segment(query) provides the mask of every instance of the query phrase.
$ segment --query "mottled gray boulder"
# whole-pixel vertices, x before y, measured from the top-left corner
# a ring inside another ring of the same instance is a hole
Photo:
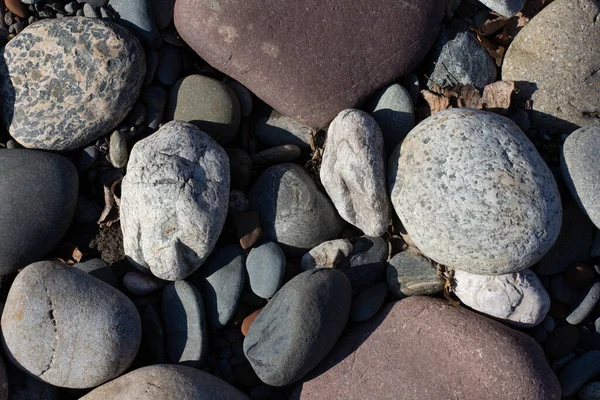
[[[600,182],[600,166],[597,161],[598,153],[600,150],[600,127],[585,127],[577,130],[567,137],[563,146],[561,157],[561,170],[566,184],[572,196],[580,207],[597,227],[600,227],[600,200],[598,196],[598,182]]]
[[[434,295],[442,292],[444,288],[445,280],[440,277],[436,268],[430,262],[420,255],[406,251],[396,254],[388,263],[386,276],[387,284],[391,292],[399,298],[417,295]]]
[[[258,212],[260,218],[264,236],[279,243],[284,250],[300,255],[323,242],[337,238],[342,230],[344,224],[329,201],[318,189],[313,180],[300,165],[285,163],[268,168],[257,180],[250,193],[249,200],[252,209]]]
[[[478,0],[492,10],[504,17],[509,18],[513,16],[522,10],[525,4],[525,0]]]
[[[315,130],[273,110],[272,110],[268,117],[261,118],[256,122],[255,133],[260,142],[270,147],[274,147],[282,145],[292,144],[307,150],[314,146],[314,138]]]
[[[145,72],[145,61],[144,50],[136,39],[125,29],[115,24],[101,20],[79,17],[62,19],[47,19],[31,25],[7,44],[0,55],[0,101],[3,120],[13,138],[25,147],[60,151],[78,148],[108,133],[126,117],[140,94]]]
[[[224,381],[212,375],[194,368],[183,366],[162,364],[144,367],[133,371],[95,389],[83,397],[82,400],[145,400],[149,399],[208,400],[250,400],[247,396]]]
[[[162,43],[162,38],[159,32],[154,19],[154,14],[152,10],[152,0],[109,0],[108,8],[115,13],[117,22],[122,26],[126,28],[130,31],[147,47],[151,49],[158,49]]]
[[[358,110],[344,110],[338,114],[329,127],[326,144],[320,169],[320,176],[321,182],[329,195],[342,218],[360,229],[367,235],[376,237],[383,235],[390,223],[390,206],[386,191],[384,151],[382,133],[375,120],[365,112]]]
[[[264,242],[253,247],[248,255],[246,262],[246,269],[248,273],[249,284],[252,291],[258,296],[267,299],[273,297],[282,285],[286,269],[286,259],[284,254],[280,247],[274,242]]]
[[[392,202],[397,213],[415,244],[428,257],[444,265],[479,274],[500,274],[519,271],[533,265],[552,247],[560,232],[562,215],[560,196],[553,175],[530,141],[516,125],[507,118],[487,112],[464,109],[454,109],[441,112],[425,120],[413,130],[391,156],[388,175]]]
[[[193,125],[178,120],[163,126],[159,131],[137,143],[132,150],[127,172],[122,184],[121,213],[121,224],[125,254],[140,268],[148,268],[157,277],[167,280],[183,279],[196,271],[213,249],[226,219],[229,196],[229,166],[227,153],[206,134]]]
[[[16,364],[41,380],[56,386],[72,388],[90,388],[101,384],[121,374],[129,367],[139,348],[141,337],[141,319],[133,303],[119,291],[84,272],[61,263],[44,261],[32,264],[24,269],[16,278],[11,287],[1,319],[4,347],[9,358]]]
[[[506,52],[502,68],[502,79],[524,82],[522,92],[527,95],[532,93],[532,124],[548,129],[569,133],[581,126],[600,125],[598,114],[600,110],[600,76],[597,72],[600,64],[600,26],[597,22],[600,11],[600,3],[595,0],[556,0],[541,11],[520,31]]]
[[[312,249],[307,253],[302,256],[301,263],[301,268],[304,270],[308,270],[313,268],[322,267],[333,268],[352,253],[353,245],[348,239],[337,239],[336,240],[328,241],[321,244]]]
[[[286,284],[261,311],[251,325],[244,341],[244,352],[256,374],[263,382],[273,386],[282,386],[298,381],[317,365],[333,347],[345,327],[351,307],[351,286],[345,275],[336,269],[318,268],[301,273]]]

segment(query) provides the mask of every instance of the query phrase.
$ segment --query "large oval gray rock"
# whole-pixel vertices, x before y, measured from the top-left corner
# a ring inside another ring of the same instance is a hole
[[[320,176],[322,184],[329,195],[342,218],[362,230],[366,235],[375,236],[381,236],[387,229],[390,223],[390,206],[386,191],[383,137],[380,129],[375,120],[365,112],[358,110],[343,110],[333,121],[328,129],[326,146],[323,155],[320,170]]]
[[[58,155],[30,150],[14,149],[0,152],[0,227],[0,275],[10,274],[41,258],[57,244],[69,228],[76,209],[78,188],[78,176],[74,165],[68,160]]]
[[[246,267],[250,288],[258,296],[267,299],[273,297],[275,293],[279,290],[283,282],[286,269],[286,259],[284,254],[280,247],[275,242],[264,242],[254,246],[249,253],[246,262]]]
[[[159,131],[137,143],[132,150],[127,172],[122,184],[121,213],[121,224],[125,254],[140,268],[148,268],[157,277],[167,280],[183,279],[195,271],[213,250],[226,218],[229,198],[229,164],[227,155],[223,149],[206,134],[193,125],[178,120],[163,126]]]
[[[553,175],[530,141],[512,120],[495,114],[467,109],[454,109],[441,112],[425,120],[411,132],[390,158],[389,180],[392,202],[407,231],[418,248],[427,256],[444,265],[480,274],[500,274],[518,271],[527,268],[536,262],[551,248],[560,231],[562,216],[561,200]]]
[[[319,363],[333,347],[345,327],[351,307],[351,286],[345,275],[338,270],[326,268],[318,268],[301,273],[286,284],[261,311],[251,325],[244,341],[244,352],[256,374],[263,382],[273,386],[282,386],[295,382],[303,377]]]
[[[212,375],[194,368],[183,366],[162,364],[144,367],[133,371],[95,389],[83,397],[82,400],[136,400],[159,399],[195,400],[248,400],[248,397],[224,381]]]
[[[300,255],[325,241],[337,238],[342,230],[344,224],[329,201],[317,188],[313,180],[303,168],[296,164],[286,163],[274,166],[266,170],[257,180],[250,193],[249,200],[252,209],[258,212],[265,237],[278,242],[286,250]]]
[[[2,116],[13,138],[25,147],[53,150],[74,150],[108,133],[126,117],[139,96],[145,73],[145,61],[144,50],[136,39],[125,29],[115,24],[97,19],[77,17],[60,20],[46,19],[29,26],[5,47],[0,57],[0,85]]]
[[[136,355],[141,341],[141,320],[135,306],[124,294],[105,283],[78,269],[56,262],[45,261],[32,264],[24,269],[16,278],[11,287],[1,319],[5,350],[12,361],[39,379],[56,386],[71,388],[88,388],[96,386],[116,377],[127,369]]]
[[[559,129],[570,133],[579,126],[600,125],[600,75],[597,70],[600,63],[600,26],[597,22],[600,11],[600,3],[595,0],[557,0],[545,8],[530,21],[520,32],[507,50],[502,69],[503,80],[524,81],[529,87],[525,94],[532,91],[533,123],[548,129]]]

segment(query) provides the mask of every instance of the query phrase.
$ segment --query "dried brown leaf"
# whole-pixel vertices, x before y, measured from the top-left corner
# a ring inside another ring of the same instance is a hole
[[[491,19],[486,20],[483,24],[478,27],[478,33],[484,36],[490,36],[492,35],[504,27],[509,21],[509,19],[502,17]]]
[[[104,184],[104,194],[105,206],[97,223],[102,227],[110,227],[111,225],[119,220],[120,216],[119,210],[121,201],[120,196],[120,187],[123,177],[121,174],[117,174],[117,175]]]
[[[511,81],[497,81],[486,86],[483,91],[482,101],[483,105],[486,109],[508,109],[511,104],[512,95],[515,89],[515,83]]]
[[[482,109],[482,97],[480,91],[476,88],[470,85],[465,85],[461,87],[460,94],[457,99],[457,106],[460,108],[465,108]]]
[[[503,61],[504,55],[506,51],[505,47],[482,35],[478,32],[476,32],[476,36],[478,41],[496,62],[497,66],[501,66]]]
[[[431,111],[431,116],[443,110],[451,108],[450,98],[447,96],[427,90],[422,90],[421,93],[423,97],[428,104]]]

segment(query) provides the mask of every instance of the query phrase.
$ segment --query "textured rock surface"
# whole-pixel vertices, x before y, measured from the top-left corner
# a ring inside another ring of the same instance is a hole
[[[537,262],[553,245],[560,231],[562,216],[560,196],[553,175],[530,141],[514,123],[507,118],[487,112],[463,109],[454,109],[441,112],[425,120],[413,130],[391,156],[388,175],[393,205],[413,241],[426,256],[444,265],[480,274],[501,274],[522,270]]]
[[[227,213],[229,194],[229,168],[228,157],[224,150],[207,135],[191,124],[179,121],[174,121],[163,126],[159,131],[137,143],[132,150],[127,173],[122,183],[121,224],[125,253],[140,268],[149,268],[154,275],[164,280],[174,280],[186,278],[201,265],[213,249],[223,226]]]
[[[139,348],[141,337],[141,323],[139,314],[129,299],[119,291],[78,269],[56,262],[38,262],[26,267],[17,277],[11,287],[1,319],[4,346],[7,354],[15,363],[40,379],[56,386],[72,388],[91,388],[114,378],[124,372],[132,362]]]
[[[258,120],[255,127],[255,134],[262,143],[268,146],[273,147],[290,144],[296,145],[303,149],[310,149],[313,144],[313,136],[316,132],[311,128],[296,121],[289,117],[283,115],[274,110],[268,116]]]
[[[341,217],[348,222],[356,226],[366,234],[372,236],[381,236],[386,230],[390,223],[390,206],[386,191],[383,139],[382,133],[375,120],[365,112],[357,110],[343,110],[333,121],[328,129],[327,140],[320,170],[320,178],[323,185],[333,202]]]
[[[312,249],[307,253],[302,256],[301,263],[301,268],[304,270],[320,267],[325,267],[332,268],[334,267],[351,254],[353,247],[351,242],[346,239],[335,239],[337,240],[328,241],[321,244]]]
[[[542,322],[550,309],[550,299],[546,290],[535,274],[531,270],[527,269],[518,272],[494,276],[478,275],[456,269],[452,290],[462,303],[480,312],[506,321],[517,326],[526,327],[534,326]]]
[[[135,370],[95,389],[83,397],[82,400],[103,400],[107,399],[120,400],[172,399],[186,400],[199,399],[224,400],[249,400],[248,397],[224,381],[208,373],[190,367],[173,365],[153,365]]]
[[[208,63],[237,80],[278,111],[314,127],[322,127],[332,120],[341,110],[355,107],[373,91],[399,77],[412,71],[429,50],[436,36],[445,11],[438,1],[422,0],[418,5],[390,0],[381,1],[373,8],[370,2],[349,0],[310,0],[300,8],[294,3],[271,0],[260,4],[251,2],[242,3],[232,0],[211,1],[183,0],[175,3],[175,24],[181,37]],[[307,29],[308,26],[320,26],[318,30]]]
[[[0,152],[0,234],[0,276],[14,272],[41,258],[56,245],[67,231],[74,216],[77,201],[78,185],[78,177],[74,165],[68,160],[58,155],[29,150],[14,149]]]
[[[439,299],[416,296],[386,306],[374,319],[352,328],[341,338],[334,350],[315,371],[310,380],[301,384],[290,398],[312,400],[342,398],[347,400],[370,399],[397,399],[410,400],[459,398],[464,400],[499,399],[559,400],[560,387],[539,345],[527,335],[464,309],[454,307]]]
[[[397,254],[388,263],[386,276],[387,284],[391,292],[400,298],[417,295],[431,295],[443,292],[445,281],[438,274],[437,270],[428,260],[421,256],[410,252],[405,251]]]
[[[521,11],[525,4],[525,0],[478,0],[492,10],[504,17],[509,18]]]
[[[252,209],[258,212],[265,237],[278,242],[284,250],[300,255],[323,242],[337,238],[343,227],[342,221],[329,201],[317,188],[313,180],[302,167],[296,164],[280,164],[267,169],[257,180],[250,193],[249,200]]]
[[[333,269],[314,269],[300,274],[286,284],[263,309],[253,322],[244,341],[244,352],[257,375],[264,382],[273,386],[282,386],[298,381],[317,365],[333,347],[345,327],[349,315],[351,303],[351,288],[347,278],[340,271]]]
[[[600,12],[600,2],[593,0],[557,0],[536,15],[516,37],[508,49],[503,63],[502,74],[503,79],[528,82],[533,95],[533,123],[546,128],[571,132],[579,126],[600,125],[598,114],[600,110],[600,75],[597,70],[600,63],[600,26],[597,16]]]
[[[139,43],[127,30],[114,24],[100,20],[76,17],[62,20],[48,19],[29,26],[14,39],[7,44],[0,56],[0,92],[3,119],[13,138],[25,147],[55,150],[72,150],[88,143],[107,133],[124,119],[133,106],[140,92],[145,72],[145,58],[143,49]]]
[[[248,274],[249,284],[252,291],[258,296],[264,298],[271,298],[282,285],[286,269],[286,259],[284,254],[280,247],[274,242],[266,242],[257,245],[250,250],[246,262],[246,267]]]

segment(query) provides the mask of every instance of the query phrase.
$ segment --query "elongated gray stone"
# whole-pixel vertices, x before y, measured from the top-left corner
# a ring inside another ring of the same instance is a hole
[[[563,396],[569,396],[575,394],[582,386],[600,373],[600,350],[592,350],[585,353],[572,361],[562,369],[559,375],[559,379]]]
[[[504,17],[509,18],[515,15],[524,8],[525,0],[478,0],[492,10]]]
[[[600,282],[596,282],[588,291],[585,296],[581,302],[566,318],[567,322],[573,325],[578,325],[593,311],[596,306],[600,301]]]

